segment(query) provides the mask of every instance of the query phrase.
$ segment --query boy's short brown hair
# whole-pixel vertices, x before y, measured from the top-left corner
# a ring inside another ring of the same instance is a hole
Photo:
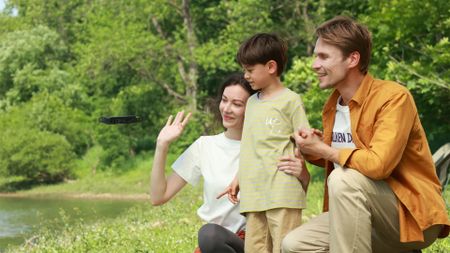
[[[287,46],[285,42],[275,34],[263,33],[258,33],[249,38],[241,44],[236,57],[237,61],[240,65],[245,65],[266,64],[268,61],[273,60],[277,63],[277,75],[280,76],[285,68],[287,61]]]
[[[367,28],[348,17],[344,16],[338,16],[325,22],[316,29],[316,36],[319,37],[325,42],[339,48],[343,54],[344,57],[348,57],[351,53],[356,51],[360,53],[359,69],[362,73],[366,74],[368,71],[371,55],[372,42],[371,35]]]

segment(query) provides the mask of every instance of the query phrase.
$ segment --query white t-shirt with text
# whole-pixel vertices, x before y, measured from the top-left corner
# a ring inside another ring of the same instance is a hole
[[[342,98],[340,97],[337,102],[336,109],[335,121],[332,134],[332,141],[331,146],[338,149],[341,148],[355,148],[355,143],[354,145],[351,129],[350,111],[348,106],[344,106],[340,104]],[[334,163],[335,168],[340,167],[340,164]]]

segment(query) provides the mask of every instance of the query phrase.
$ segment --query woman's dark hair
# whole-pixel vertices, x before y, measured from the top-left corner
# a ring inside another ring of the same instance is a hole
[[[238,85],[245,89],[249,94],[250,95],[254,94],[256,91],[253,90],[248,82],[244,77],[244,73],[232,73],[232,74],[228,76],[228,78],[224,81],[219,89],[217,96],[217,102],[220,103],[223,93],[226,87],[233,85]]]
[[[238,85],[242,87],[250,96],[256,92],[257,91],[253,90],[248,82],[244,77],[244,73],[231,73],[227,78],[221,85],[219,88],[216,99],[213,104],[213,111],[217,122],[221,122],[222,118],[219,109],[219,105],[222,99],[222,96],[226,87],[234,85]]]

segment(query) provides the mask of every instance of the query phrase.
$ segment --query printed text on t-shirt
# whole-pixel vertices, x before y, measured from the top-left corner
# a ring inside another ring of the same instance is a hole
[[[351,143],[352,141],[352,134],[350,133],[337,132],[333,132],[332,135],[332,142],[337,143]]]

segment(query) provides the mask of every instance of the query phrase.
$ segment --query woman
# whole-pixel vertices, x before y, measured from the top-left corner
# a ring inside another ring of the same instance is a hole
[[[166,179],[164,171],[169,145],[180,136],[190,117],[190,113],[185,116],[183,112],[179,112],[174,119],[170,116],[166,124],[158,135],[151,179],[151,200],[153,205],[162,205],[168,201],[188,183],[195,186],[202,176],[204,178],[203,203],[196,213],[207,223],[199,230],[198,237],[199,247],[202,253],[215,252],[244,252],[243,232],[245,227],[245,218],[239,212],[239,205],[232,203],[225,198],[217,198],[221,192],[229,186],[237,172],[239,163],[240,141],[243,127],[245,108],[248,97],[254,93],[249,84],[244,78],[242,74],[233,74],[223,83],[219,91],[220,100],[219,109],[223,126],[226,130],[218,135],[210,136],[203,136],[196,140],[172,165],[174,172]],[[284,158],[280,163],[280,169],[288,173],[294,173],[300,170],[300,160],[293,158]]]

